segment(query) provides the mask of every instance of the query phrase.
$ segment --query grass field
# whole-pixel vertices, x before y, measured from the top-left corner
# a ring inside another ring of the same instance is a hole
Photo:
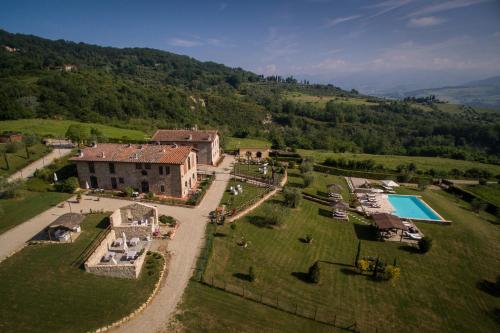
[[[176,316],[176,320],[186,333],[211,332],[215,333],[224,332],[281,332],[285,333],[292,332],[322,332],[326,333],[337,332],[329,326],[306,319],[293,316],[288,314],[219,290],[205,286],[196,282],[191,282],[185,292],[182,305],[179,307],[180,313]]]
[[[349,188],[343,176],[338,176],[326,174],[325,173],[313,172],[314,176],[314,180],[312,184],[308,187],[301,190],[305,193],[323,197],[326,199],[328,199],[327,186],[333,184],[339,184],[342,188],[341,195],[345,201],[349,202],[350,195]],[[292,186],[303,187],[303,178],[298,169],[288,169],[288,183]]]
[[[72,124],[81,124],[89,128],[89,129],[93,127],[101,130],[106,137],[111,138],[120,139],[125,136],[131,139],[141,140],[145,138],[145,133],[136,130],[124,129],[105,125],[88,123],[81,123],[76,121],[66,120],[36,119],[22,119],[16,120],[0,121],[0,132],[7,131],[17,131],[25,133],[35,133],[41,136],[51,135],[55,137],[63,138],[68,128]]]
[[[34,192],[23,190],[20,193],[20,197],[11,199],[0,199],[0,234],[15,226],[33,217],[54,206],[60,202],[70,197],[72,195],[66,193],[52,192]]]
[[[271,148],[271,143],[264,139],[248,138],[225,137],[223,145],[225,150],[236,150],[242,147],[249,148]]]
[[[498,299],[478,289],[475,285],[482,279],[494,280],[498,272],[497,259],[491,254],[500,252],[500,238],[497,227],[470,211],[469,205],[441,191],[416,192],[408,188],[407,193],[418,194],[447,220],[453,221],[451,227],[420,223],[419,228],[434,239],[434,245],[429,253],[422,255],[399,243],[373,241],[373,231],[359,219],[351,218],[351,222],[337,222],[328,217],[329,208],[304,200],[300,207],[290,212],[283,227],[276,229],[265,228],[253,223],[266,209],[261,207],[237,222],[238,226],[235,237],[216,237],[206,273],[206,279],[214,278],[234,286],[244,287],[249,292],[267,295],[277,295],[283,300],[301,304],[301,308],[308,309],[318,306],[338,314],[343,321],[356,320],[360,331],[399,332],[493,332],[498,328],[492,316],[492,310],[500,305]],[[205,323],[202,318],[209,318],[207,331],[221,331],[233,321],[242,332],[252,332],[255,325],[278,321],[275,331],[301,331],[296,317],[290,315],[274,316],[255,305],[246,305],[250,301],[236,300],[232,297],[190,286],[183,307],[192,314],[189,304],[193,304],[196,291],[208,295],[197,299],[196,317],[181,316],[181,321],[188,331],[194,331]],[[362,241],[361,255],[379,256],[390,262],[396,257],[401,270],[401,279],[393,286],[388,282],[377,282],[355,273],[352,267],[358,240]],[[317,286],[304,282],[302,277],[312,263],[321,259],[321,281]],[[256,269],[256,281],[250,282],[244,278],[250,266]],[[235,241],[244,236],[250,244],[247,248],[239,247]],[[311,234],[314,240],[311,245],[299,241],[307,234]],[[230,234],[229,226],[223,226],[217,231]],[[213,305],[211,296],[217,297],[217,310]],[[302,328],[313,331],[321,328]],[[236,303],[243,308],[235,309]]]
[[[7,176],[12,174],[34,161],[49,153],[50,149],[42,144],[37,144],[29,148],[30,153],[30,157],[28,160],[26,153],[25,146],[19,143],[19,148],[17,152],[13,153],[6,153],[9,168],[8,169],[3,154],[0,158],[0,176]]]
[[[221,204],[226,204],[226,209],[230,212],[233,208],[237,209],[255,198],[260,196],[266,192],[266,188],[261,187],[254,185],[241,181],[230,181],[221,201]],[[238,184],[242,186],[243,192],[235,196],[229,192],[229,187],[238,185]]]
[[[335,153],[326,151],[312,150],[305,150],[299,149],[297,152],[303,156],[314,156],[316,162],[321,162],[330,157],[337,159],[342,158],[346,159],[361,160],[371,159],[389,169],[394,170],[399,165],[414,162],[418,169],[425,171],[430,169],[448,171],[455,168],[463,171],[472,168],[487,170],[494,175],[500,174],[500,165],[485,164],[478,162],[451,159],[435,157],[407,156],[387,155],[358,154],[348,153]]]
[[[138,280],[99,277],[88,273],[79,268],[70,265],[103,229],[106,219],[106,215],[91,215],[82,223],[82,235],[72,244],[31,245],[0,264],[0,300],[0,332],[87,332],[112,322],[128,314],[138,307],[149,297],[158,278],[162,259],[156,262],[153,276],[146,274],[144,269]]]
[[[480,185],[466,186],[465,188],[469,191],[475,193],[477,196],[493,203],[500,207],[500,184],[490,184],[486,185]]]
[[[363,98],[344,97],[336,96],[319,96],[311,95],[296,92],[292,93],[288,93],[284,98],[290,100],[297,102],[306,103],[310,103],[316,106],[320,107],[324,107],[328,102],[332,101],[339,104],[362,105],[376,105],[379,103],[370,102]]]

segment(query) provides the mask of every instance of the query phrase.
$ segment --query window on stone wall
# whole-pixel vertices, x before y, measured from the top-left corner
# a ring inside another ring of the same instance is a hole
[[[162,175],[163,175],[163,166],[159,166],[159,174]]]
[[[170,166],[165,166],[165,175],[169,175],[170,173]]]
[[[145,165],[145,169],[151,169],[151,164],[147,163],[143,164]]]
[[[109,168],[109,172],[112,174],[116,173],[115,172],[115,164],[113,163],[108,163]]]
[[[136,169],[142,169],[142,164],[140,163],[136,163],[135,165]]]
[[[160,192],[163,193],[165,192],[165,187],[166,186],[162,185],[160,187]]]
[[[119,178],[119,183],[122,184],[124,183],[124,178],[122,177]]]

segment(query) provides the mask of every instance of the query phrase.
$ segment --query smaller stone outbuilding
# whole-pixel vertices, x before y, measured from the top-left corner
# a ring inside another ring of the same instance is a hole
[[[81,214],[77,213],[67,213],[60,216],[46,228],[49,240],[53,241],[66,242],[72,242],[78,237],[81,232],[81,224],[85,218],[85,216]]]
[[[110,221],[112,229],[115,230],[118,235],[125,233],[126,237],[130,239],[137,237],[141,239],[145,239],[152,236],[154,232],[158,230],[159,226],[158,219],[158,212],[156,207],[150,205],[139,203],[135,203],[121,208],[113,212],[113,213],[110,217]]]

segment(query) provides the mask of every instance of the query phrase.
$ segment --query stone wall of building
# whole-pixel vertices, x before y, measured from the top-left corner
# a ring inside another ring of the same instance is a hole
[[[110,231],[102,241],[93,253],[87,260],[85,264],[85,268],[87,265],[87,263],[94,264],[94,263],[98,263],[101,259],[108,251],[108,249],[116,238],[116,234],[114,230],[110,230]]]
[[[202,141],[204,142],[181,141],[182,142],[174,141],[163,141],[159,142],[166,145],[177,144],[181,146],[189,146],[194,147],[197,151],[196,157],[199,164],[215,165],[218,161],[220,157],[220,147],[219,136],[217,135],[214,140],[210,142]]]
[[[135,260],[133,264],[109,264],[89,265],[85,264],[85,268],[87,272],[98,275],[103,276],[113,277],[134,279],[138,277],[141,271],[146,256],[145,252]]]
[[[116,178],[116,190],[123,190],[130,186],[142,193],[142,182],[147,181],[149,185],[149,191],[158,194],[176,197],[184,197],[188,194],[184,188],[185,174],[182,173],[182,165],[150,164],[150,169],[146,169],[144,163],[141,163],[141,168],[137,170],[136,163],[131,163],[115,162],[115,173],[110,173],[109,162],[94,162],[95,173],[91,173],[89,169],[89,162],[85,161],[76,161],[78,175],[81,187],[85,188],[87,183],[92,188],[91,175],[97,178],[97,187],[108,190],[112,190],[112,178]],[[193,168],[187,172],[191,174],[196,173],[196,167]],[[168,176],[165,171],[165,167],[170,168]],[[159,167],[163,166],[163,174],[160,174]],[[196,156],[194,152],[191,152],[192,156]],[[163,186],[164,192],[161,191]]]

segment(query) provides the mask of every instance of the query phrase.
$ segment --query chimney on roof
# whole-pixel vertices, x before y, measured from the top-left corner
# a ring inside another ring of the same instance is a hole
[[[126,146],[127,148],[131,147],[131,144],[129,143],[128,142]]]
[[[192,134],[189,134],[188,139],[190,142],[193,138]]]
[[[176,148],[179,146],[175,143],[173,143],[172,146],[172,148]]]
[[[97,142],[92,142],[92,148],[97,148]]]
[[[77,155],[79,157],[83,157],[84,155],[83,151],[82,150],[78,150]]]
[[[137,153],[135,153],[135,158],[136,160],[139,159],[139,154]]]

